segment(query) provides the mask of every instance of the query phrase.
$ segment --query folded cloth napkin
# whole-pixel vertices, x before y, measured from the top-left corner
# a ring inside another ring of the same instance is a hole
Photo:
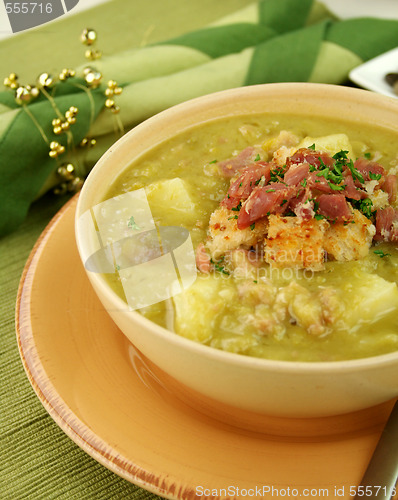
[[[124,92],[114,97],[121,112],[113,116],[105,106],[105,85],[91,86],[79,75],[84,68],[77,68],[76,76],[44,87],[38,98],[28,103],[17,104],[11,91],[0,92],[0,173],[2,180],[0,187],[0,236],[14,230],[24,218],[33,200],[60,180],[58,172],[59,167],[69,162],[74,164],[80,176],[84,176],[107,147],[118,138],[115,134],[115,123],[126,130],[162,110],[191,98],[217,91],[244,85],[288,81],[305,81],[329,83],[344,83],[351,69],[362,62],[396,46],[398,35],[398,21],[370,19],[335,20],[321,4],[312,0],[260,0],[259,2],[213,25],[153,46],[130,50],[95,62],[94,79],[99,71],[103,76],[103,80],[115,79]],[[65,116],[68,112],[71,119],[69,130],[58,135],[54,133],[53,119],[66,120]],[[95,137],[99,146],[89,150],[77,146],[86,136]],[[78,108],[78,114],[68,110],[72,107]]]

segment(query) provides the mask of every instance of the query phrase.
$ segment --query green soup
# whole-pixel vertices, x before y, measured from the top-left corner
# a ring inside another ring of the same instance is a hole
[[[218,349],[255,357],[294,361],[329,361],[362,358],[392,352],[398,350],[398,251],[394,243],[382,242],[372,246],[366,256],[350,261],[327,260],[323,269],[316,272],[290,267],[276,269],[263,261],[241,272],[230,272],[220,259],[209,273],[199,272],[195,281],[189,288],[169,299],[141,309],[144,316],[184,337]],[[304,119],[293,116],[278,116],[260,115],[219,120],[197,126],[157,146],[133,163],[109,188],[106,199],[144,187],[155,224],[159,226],[181,226],[188,230],[195,249],[208,238],[209,219],[227,193],[231,181],[220,172],[219,163],[254,145],[262,147],[266,159],[267,153],[265,146],[283,130],[291,132],[301,140],[308,136],[316,138],[337,134],[346,134],[353,157],[371,156],[387,170],[395,169],[398,164],[397,138],[392,132],[365,125],[359,127],[346,122]],[[326,308],[333,311],[333,319],[317,334],[313,334],[310,327],[320,314],[325,318]],[[110,273],[105,275],[112,288],[124,299],[124,294],[119,275]],[[124,250],[127,254],[134,251],[127,243]]]

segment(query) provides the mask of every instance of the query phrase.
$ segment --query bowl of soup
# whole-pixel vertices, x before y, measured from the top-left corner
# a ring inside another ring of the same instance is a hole
[[[227,408],[257,414],[290,417],[314,417],[338,415],[374,406],[398,396],[398,208],[397,189],[398,163],[398,101],[363,90],[322,84],[282,83],[232,89],[185,102],[156,115],[128,132],[103,155],[87,178],[79,197],[76,215],[76,238],[81,260],[94,289],[106,309],[120,329],[162,377],[209,401]]]

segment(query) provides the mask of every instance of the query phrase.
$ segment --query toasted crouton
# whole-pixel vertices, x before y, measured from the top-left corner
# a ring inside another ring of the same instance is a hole
[[[368,254],[376,229],[369,219],[356,209],[353,209],[353,220],[348,223],[338,222],[330,225],[325,234],[325,239],[324,244],[326,252],[337,261],[347,261],[356,260],[364,257]]]
[[[206,245],[213,259],[217,259],[227,252],[237,248],[244,248],[248,249],[264,238],[266,233],[268,224],[264,219],[256,221],[253,226],[243,229],[237,229],[237,212],[221,206],[212,213],[209,224],[209,238]]]
[[[268,236],[265,241],[265,261],[275,267],[285,267],[306,268],[316,271],[324,269],[324,251],[323,242],[325,232],[329,225],[327,221],[313,219],[305,221],[295,217],[282,217],[278,215],[270,215],[269,220]]]

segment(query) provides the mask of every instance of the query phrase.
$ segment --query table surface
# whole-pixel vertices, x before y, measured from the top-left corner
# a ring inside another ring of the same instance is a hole
[[[34,204],[26,220],[18,230],[0,240],[0,333],[1,337],[0,352],[0,499],[39,498],[75,499],[94,498],[151,498],[155,496],[127,482],[99,464],[74,444],[53,421],[44,409],[30,386],[20,361],[15,334],[14,318],[17,289],[23,268],[35,242],[51,218],[68,198],[48,194]],[[41,72],[77,66],[83,62],[83,48],[78,39],[82,28],[93,27],[99,34],[99,46],[105,54],[111,54],[125,48],[165,39],[200,27],[251,3],[251,0],[169,0],[137,1],[111,0],[87,10],[81,9],[76,13],[44,26],[18,35],[8,36],[3,28],[0,45],[1,75],[5,76],[14,71],[25,81],[35,77]],[[355,15],[358,4],[362,4],[364,14],[398,18],[398,3],[394,0],[357,0],[350,2],[338,0],[325,0],[326,4],[338,15]],[[5,26],[4,19],[0,27]]]

